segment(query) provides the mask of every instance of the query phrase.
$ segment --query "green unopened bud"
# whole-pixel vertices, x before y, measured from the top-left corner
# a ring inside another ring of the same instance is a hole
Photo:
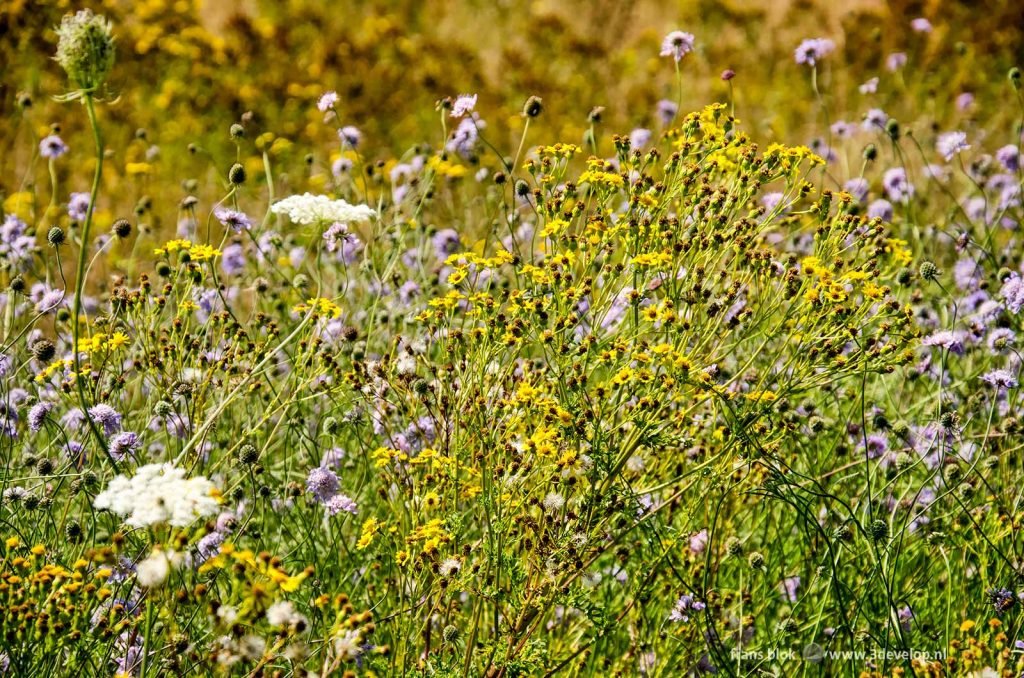
[[[1008,78],[1012,86],[1017,90],[1021,89],[1022,74],[1021,69],[1017,67],[1014,67],[1009,70],[1008,74]]]
[[[543,110],[542,99],[536,96],[530,96],[527,100],[524,106],[523,115],[530,118],[535,118],[539,116]]]
[[[246,172],[244,166],[239,163],[233,164],[229,170],[228,175],[229,182],[234,185],[238,185],[243,184],[246,180]]]
[[[96,90],[105,80],[112,68],[115,57],[115,47],[111,24],[105,16],[97,15],[87,9],[80,11],[73,15],[65,15],[60,25],[56,29],[58,40],[56,59],[77,88],[90,92]]]
[[[66,235],[63,229],[57,225],[48,230],[47,240],[50,245],[54,247],[60,247],[65,241]]]

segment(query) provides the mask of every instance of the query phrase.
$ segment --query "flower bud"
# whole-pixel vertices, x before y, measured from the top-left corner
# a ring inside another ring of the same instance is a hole
[[[112,68],[115,56],[115,48],[111,25],[108,19],[85,8],[73,15],[65,15],[60,25],[56,29],[58,40],[56,59],[77,88],[90,92],[96,90],[105,80]]]

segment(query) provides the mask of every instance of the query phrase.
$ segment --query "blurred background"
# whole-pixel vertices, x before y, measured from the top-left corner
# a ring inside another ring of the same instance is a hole
[[[337,148],[336,138],[314,103],[325,90],[337,90],[341,123],[360,128],[366,159],[384,161],[424,142],[438,148],[444,141],[438,98],[475,92],[489,142],[511,154],[520,141],[523,100],[532,95],[542,97],[545,111],[530,132],[530,143],[581,142],[591,108],[604,106],[600,132],[628,134],[635,126],[661,130],[656,104],[662,99],[679,100],[684,113],[714,101],[734,102],[737,116],[757,140],[810,144],[842,110],[848,117],[878,107],[897,119],[914,111],[916,125],[969,127],[973,111],[985,110],[991,120],[1013,95],[1004,84],[1007,68],[1023,60],[1024,3],[1019,0],[956,1],[948,0],[678,0],[537,0],[418,0],[315,2],[311,0],[238,1],[158,0],[87,2],[4,0],[0,3],[0,114],[0,190],[7,196],[46,176],[45,163],[33,162],[40,138],[56,128],[83,164],[91,147],[78,106],[53,101],[67,87],[52,55],[55,27],[63,13],[88,6],[113,18],[119,54],[101,112],[111,157],[104,208],[117,211],[141,196],[226,167],[237,157],[262,171],[257,151],[271,149],[276,165],[289,172],[315,172]],[[793,50],[803,38],[830,37],[838,48],[819,69],[818,86],[831,118],[826,118],[812,88],[810,69],[794,63]],[[672,60],[659,56],[661,38],[674,28],[694,33],[698,49],[681,62],[679,81]],[[245,119],[249,147],[238,149],[228,136],[230,124]],[[66,162],[60,171],[74,175],[72,190],[82,190],[88,172]],[[872,76],[881,78],[877,93],[866,98],[857,88]],[[887,70],[887,55],[906,53],[906,67]],[[912,19],[929,18],[934,30],[927,33],[911,30]],[[737,74],[729,84],[719,77],[726,68]],[[973,97],[968,107],[956,105],[965,92]]]

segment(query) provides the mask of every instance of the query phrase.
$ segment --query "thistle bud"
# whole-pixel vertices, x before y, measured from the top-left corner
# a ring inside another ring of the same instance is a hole
[[[111,25],[109,20],[86,9],[73,14],[65,15],[60,25],[56,29],[58,40],[56,59],[68,75],[74,85],[83,91],[92,92],[102,85],[112,68],[115,56],[115,48]]]

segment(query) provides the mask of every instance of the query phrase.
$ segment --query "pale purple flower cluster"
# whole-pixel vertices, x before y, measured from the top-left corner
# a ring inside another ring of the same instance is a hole
[[[803,40],[794,52],[795,59],[797,64],[805,64],[812,67],[816,65],[817,61],[822,59],[829,54],[835,49],[835,44],[832,40],[824,38],[815,38]]]
[[[311,470],[307,477],[307,489],[315,498],[318,502],[324,505],[331,516],[343,511],[348,512],[354,515],[357,511],[357,504],[346,495],[340,493],[340,482],[336,474],[330,469],[325,466],[320,466]]]
[[[681,61],[684,57],[694,49],[695,41],[695,36],[691,33],[676,30],[671,32],[663,39],[661,47],[660,56],[667,57],[671,57],[677,62]]]

